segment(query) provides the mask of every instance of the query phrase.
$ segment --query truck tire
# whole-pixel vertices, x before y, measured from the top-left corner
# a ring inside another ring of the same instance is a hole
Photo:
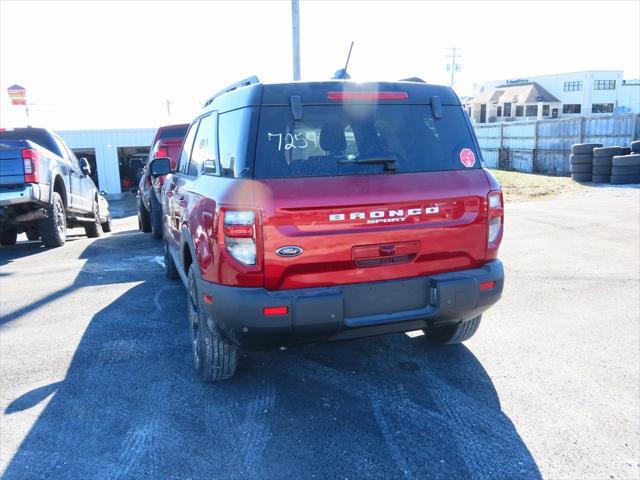
[[[592,180],[592,174],[590,173],[573,173],[571,176],[572,180],[576,181],[577,182],[591,182]]]
[[[0,233],[0,245],[4,246],[8,246],[15,245],[17,240],[17,232],[16,228],[11,228]]]
[[[151,223],[149,214],[143,204],[141,197],[138,197],[137,204],[138,224],[139,228],[142,232],[147,233],[151,232]]]
[[[636,141],[631,142],[630,147],[632,153],[640,153],[640,140]]]
[[[593,153],[593,149],[596,148],[602,147],[602,144],[588,143],[584,143],[586,144],[573,144],[571,152],[574,154],[587,154],[592,155]]]
[[[102,224],[102,228],[103,232],[111,232],[112,230],[111,220],[112,221],[111,215],[108,215],[107,220],[103,223]]]
[[[66,215],[61,196],[57,192],[53,192],[52,197],[52,204],[46,207],[47,217],[38,221],[38,231],[41,239],[45,246],[51,248],[55,248],[64,245],[66,238]]]
[[[640,184],[640,174],[638,175],[611,175],[611,184]]]
[[[598,175],[594,174],[592,178],[592,182],[595,183],[610,183],[611,178],[610,175]]]
[[[88,238],[98,238],[102,233],[102,226],[100,222],[99,213],[99,204],[95,201],[93,208],[93,221],[84,224],[84,229],[86,234]]]
[[[152,190],[150,193],[150,214],[151,228],[153,235],[156,239],[163,239],[163,226],[162,211],[162,207],[160,203],[157,199],[155,194]]]
[[[602,157],[610,157],[620,155],[622,154],[622,147],[616,146],[610,147],[598,147],[593,149],[593,158]]]
[[[571,173],[592,173],[592,168],[593,168],[591,164],[572,164],[571,167]]]
[[[631,154],[633,155],[619,156],[614,156],[612,159],[612,167],[631,166],[635,166],[640,165],[640,154]]]
[[[632,154],[632,151],[630,147],[621,147],[621,150],[620,155],[628,155]],[[640,153],[640,152],[634,152],[636,153]]]
[[[201,379],[207,382],[214,382],[229,379],[235,374],[239,356],[239,350],[224,340],[215,329],[211,329],[208,324],[206,315],[197,290],[195,268],[192,264],[188,274],[188,297],[187,302],[190,339],[194,364]]]
[[[164,257],[165,273],[168,278],[174,280],[179,278],[179,274],[176,266],[172,256],[169,250],[168,240],[164,239],[163,244],[164,253]]]
[[[25,233],[29,241],[36,241],[40,239],[40,238],[39,234],[37,230],[27,230]]]
[[[475,334],[479,327],[482,318],[482,314],[472,319],[452,326],[436,326],[423,330],[423,332],[428,340],[433,343],[440,344],[459,344],[469,339]]]
[[[596,166],[594,165],[592,173],[594,176],[599,175],[611,175],[611,166]]]
[[[610,167],[612,163],[612,157],[593,157],[593,163],[594,167],[599,166],[603,167],[605,166],[610,168]]]
[[[571,154],[570,157],[570,162],[572,165],[577,164],[592,164],[593,162],[593,156],[590,154]]]
[[[639,165],[621,166],[613,166],[611,169],[611,174],[616,176],[625,175],[636,175],[640,174],[640,163]]]

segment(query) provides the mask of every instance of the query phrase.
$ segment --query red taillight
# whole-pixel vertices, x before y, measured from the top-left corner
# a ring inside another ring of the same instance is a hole
[[[168,147],[164,146],[160,146],[154,155],[154,158],[169,157],[169,152]]]
[[[495,287],[496,282],[494,281],[488,281],[486,282],[482,282],[480,285],[480,290],[483,291],[491,289]]]
[[[232,238],[252,238],[254,235],[254,230],[252,225],[226,225],[224,229],[225,236]]]
[[[267,316],[278,315],[287,315],[289,310],[287,306],[277,306],[275,307],[264,307],[263,310],[263,314]]]
[[[37,151],[33,149],[22,149],[22,155],[24,167],[24,177],[25,183],[39,183],[39,156]]]
[[[211,295],[207,294],[203,294],[203,300],[205,303],[210,305],[213,304],[213,298]]]
[[[395,92],[373,91],[331,91],[326,93],[329,100],[343,101],[354,100],[404,100],[408,99],[408,92]]]

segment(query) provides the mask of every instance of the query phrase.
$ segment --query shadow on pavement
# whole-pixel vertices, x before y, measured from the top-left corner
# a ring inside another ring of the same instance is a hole
[[[248,354],[234,380],[214,385],[200,383],[191,362],[185,315],[185,292],[181,284],[166,280],[155,257],[161,253],[157,243],[121,235],[105,237],[92,243],[82,255],[88,260],[76,281],[75,286],[142,281],[94,316],[78,346],[64,380],[25,393],[9,405],[4,414],[11,415],[31,407],[53,395],[7,467],[4,479],[59,478],[117,479],[122,478],[352,478],[541,478],[536,464],[509,418],[503,412],[491,379],[467,347],[428,347],[423,338],[395,335],[335,344],[318,344],[285,351]]]

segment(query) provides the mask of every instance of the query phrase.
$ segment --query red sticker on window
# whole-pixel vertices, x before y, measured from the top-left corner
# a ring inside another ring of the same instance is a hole
[[[475,164],[475,155],[474,153],[471,149],[467,148],[463,148],[465,149],[462,149],[459,156],[461,162],[465,167],[470,168],[474,166]]]

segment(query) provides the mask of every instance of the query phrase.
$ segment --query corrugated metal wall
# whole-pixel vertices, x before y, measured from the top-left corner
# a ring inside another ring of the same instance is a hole
[[[117,151],[118,147],[150,147],[157,129],[125,129],[57,131],[71,149],[81,148],[94,149],[96,153],[96,162],[101,189],[110,194],[121,193]]]
[[[632,141],[640,138],[640,115],[635,114],[627,115],[611,115],[595,117],[582,117],[520,122],[474,125],[485,163],[490,167],[527,172],[536,172],[557,175],[570,175],[569,157],[572,144],[580,143],[600,143],[606,146],[628,146]]]

